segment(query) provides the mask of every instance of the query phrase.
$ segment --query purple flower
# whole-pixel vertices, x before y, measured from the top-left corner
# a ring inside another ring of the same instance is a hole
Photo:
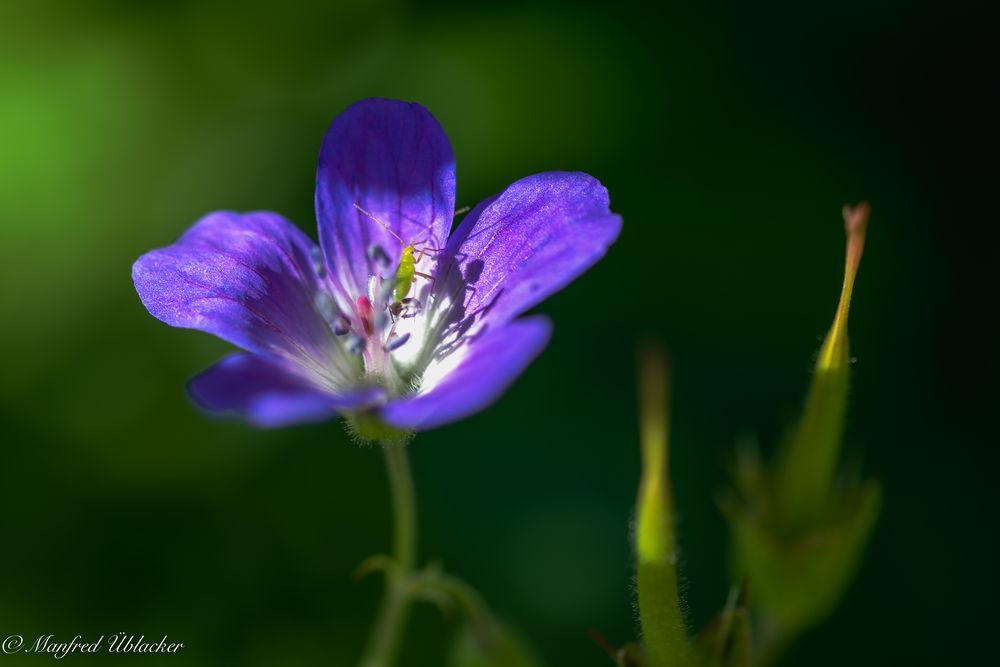
[[[546,317],[517,317],[568,283],[602,257],[621,229],[621,218],[610,211],[607,191],[596,179],[580,172],[548,172],[524,178],[475,207],[449,236],[455,214],[455,171],[451,144],[435,118],[419,104],[371,98],[352,105],[333,121],[320,150],[315,199],[320,239],[319,248],[291,222],[274,213],[213,212],[200,220],[173,245],[142,255],[133,266],[133,280],[141,300],[151,314],[170,325],[207,331],[243,349],[193,379],[188,387],[195,401],[206,410],[236,413],[261,427],[322,420],[339,413],[405,431],[431,428],[467,416],[491,404],[545,347],[552,327]],[[412,283],[398,268],[406,246],[412,246]]]

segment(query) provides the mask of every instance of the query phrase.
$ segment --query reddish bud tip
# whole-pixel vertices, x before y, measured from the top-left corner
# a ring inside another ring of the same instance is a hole
[[[863,201],[854,206],[845,204],[843,208],[843,215],[845,223],[845,228],[848,233],[852,233],[863,232],[867,224],[871,210],[870,205]]]

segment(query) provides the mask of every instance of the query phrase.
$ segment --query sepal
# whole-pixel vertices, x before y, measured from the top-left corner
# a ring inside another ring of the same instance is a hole
[[[701,664],[705,667],[749,667],[751,635],[749,612],[747,605],[748,586],[745,580],[743,585],[732,593],[724,609],[702,631],[697,638],[696,647],[701,658]]]

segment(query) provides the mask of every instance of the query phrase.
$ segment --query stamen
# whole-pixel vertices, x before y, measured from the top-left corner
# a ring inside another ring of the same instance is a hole
[[[373,244],[368,247],[367,253],[368,259],[376,264],[382,269],[388,268],[391,262],[390,258],[383,248],[377,244]]]
[[[378,298],[378,303],[390,303],[394,300],[393,296],[397,282],[395,276],[390,278],[383,278],[379,289]]]
[[[332,297],[329,293],[324,291],[317,293],[314,299],[314,304],[317,311],[328,325],[333,325],[338,315],[335,303]]]
[[[353,333],[346,339],[346,348],[349,353],[357,355],[364,351],[366,344],[366,340],[362,337]]]
[[[375,330],[381,330],[385,327],[388,322],[388,316],[385,310],[378,312],[375,316],[374,320]]]
[[[350,323],[348,319],[342,315],[338,316],[333,324],[333,331],[336,336],[342,336],[346,334],[350,331]]]
[[[391,352],[399,348],[407,342],[410,337],[410,333],[406,333],[401,336],[392,336],[389,341],[385,344],[384,349]]]
[[[326,274],[326,264],[320,247],[314,246],[311,251],[312,260],[315,271],[320,278],[324,278]]]

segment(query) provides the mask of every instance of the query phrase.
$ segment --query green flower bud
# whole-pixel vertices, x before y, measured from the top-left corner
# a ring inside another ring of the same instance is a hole
[[[855,279],[862,255],[870,210],[866,202],[854,207],[845,206],[843,213],[847,238],[847,248],[843,286],[834,321],[819,352],[804,412],[795,432],[785,443],[779,456],[777,481],[780,506],[788,523],[802,525],[815,521],[826,508],[836,474],[844,426],[849,382],[850,362],[847,323]]]
[[[753,590],[753,606],[759,625],[758,642],[759,661],[766,664],[797,634],[826,617],[838,603],[853,577],[880,509],[880,490],[876,483],[843,482],[836,485],[847,401],[850,362],[847,331],[847,322],[853,288],[864,245],[869,209],[867,204],[844,208],[847,243],[844,283],[834,322],[820,350],[803,415],[791,437],[780,447],[775,465],[766,468],[755,456],[739,456],[735,472],[738,495],[723,498],[720,504],[732,528],[738,575],[748,577]]]
[[[677,562],[668,461],[668,411],[669,393],[666,355],[661,347],[649,345],[643,350],[640,360],[640,389],[642,473],[637,503],[635,545],[637,564],[637,585],[640,617],[648,662],[651,667],[679,667],[694,664],[679,603],[676,566]]]
[[[831,518],[794,533],[785,532],[780,523],[772,522],[765,514],[757,515],[749,506],[728,513],[738,556],[738,568],[750,578],[754,587],[754,607],[761,612],[764,649],[777,650],[795,635],[823,620],[835,607],[851,583],[880,509],[880,490],[876,483],[871,482],[845,492],[831,503]],[[767,647],[774,641],[778,646]]]

